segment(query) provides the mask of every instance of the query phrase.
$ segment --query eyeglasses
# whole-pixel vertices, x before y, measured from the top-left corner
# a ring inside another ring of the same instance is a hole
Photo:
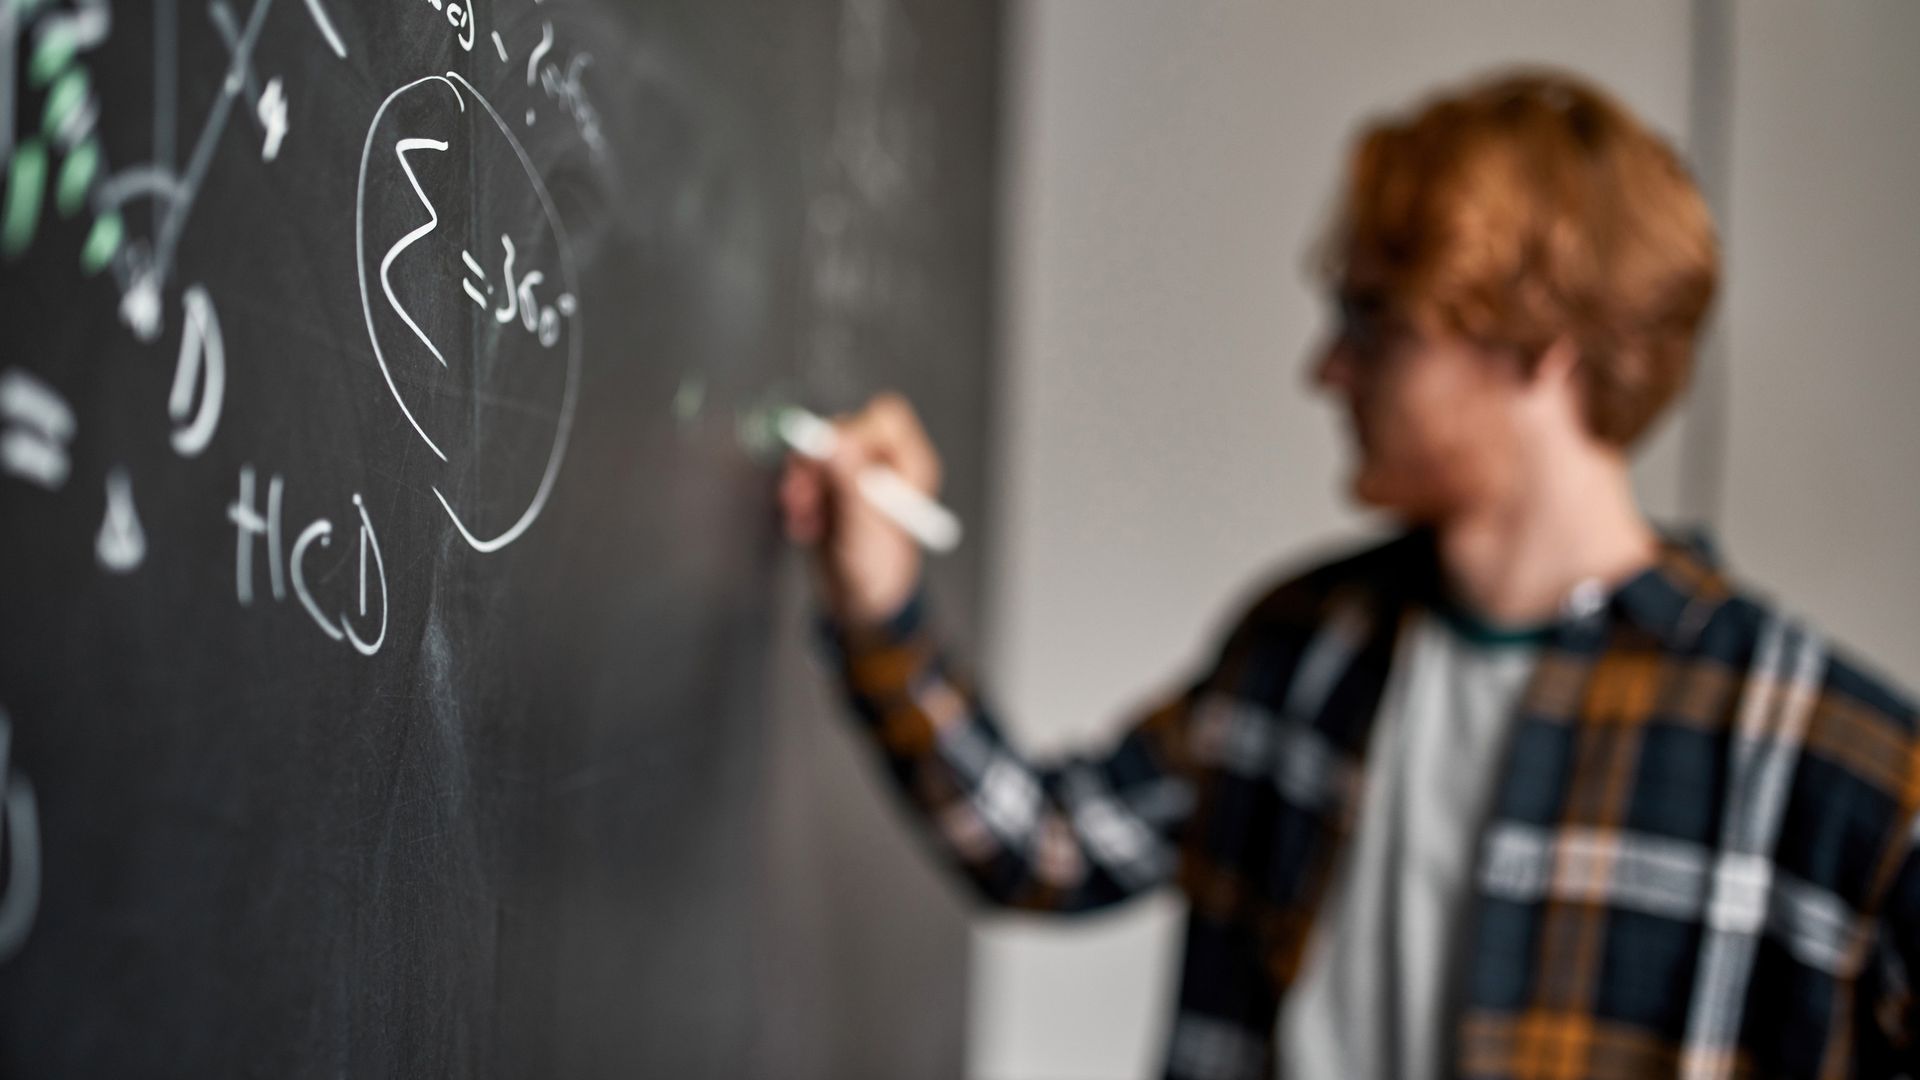
[[[1336,296],[1338,320],[1337,333],[1340,340],[1361,357],[1376,357],[1404,335],[1408,327],[1404,319],[1397,314],[1384,294],[1376,291],[1343,291]]]

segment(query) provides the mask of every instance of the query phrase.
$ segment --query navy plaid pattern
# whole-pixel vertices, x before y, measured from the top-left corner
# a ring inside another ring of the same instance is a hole
[[[1698,542],[1667,542],[1659,563],[1552,630],[1524,695],[1477,858],[1471,938],[1453,1047],[1455,1074],[1468,1080],[1676,1077],[1886,1077],[1920,1073],[1911,978],[1920,957],[1920,753],[1914,706],[1810,630],[1736,590]],[[1361,803],[1367,743],[1399,632],[1436,596],[1433,537],[1418,530],[1287,581],[1263,595],[1235,625],[1204,676],[1141,715],[1107,753],[1040,765],[1020,755],[930,637],[919,598],[885,627],[829,634],[855,711],[873,733],[893,779],[980,895],[996,905],[1064,912],[1092,910],[1173,881],[1190,900],[1183,971],[1165,1068],[1170,1080],[1234,1080],[1273,1076],[1276,1009],[1297,971],[1310,926]]]

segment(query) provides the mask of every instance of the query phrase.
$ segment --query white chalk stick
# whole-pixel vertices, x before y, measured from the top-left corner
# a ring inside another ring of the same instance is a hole
[[[957,516],[886,466],[874,465],[861,470],[856,482],[863,497],[926,548],[943,554],[954,550],[961,540],[962,526]],[[832,424],[798,406],[780,409],[774,425],[781,439],[796,452],[822,462],[832,456],[839,438]]]

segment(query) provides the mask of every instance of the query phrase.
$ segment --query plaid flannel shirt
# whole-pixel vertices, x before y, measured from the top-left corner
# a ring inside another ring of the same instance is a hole
[[[1914,707],[1805,628],[1735,590],[1698,543],[1667,542],[1658,564],[1552,628],[1515,719],[1492,813],[1479,838],[1470,943],[1453,1030],[1454,1074],[1464,1078],[1821,1077],[1920,1075],[1909,973],[1920,960],[1920,855],[1915,854],[1920,758]],[[1431,533],[1416,531],[1279,584],[1250,607],[1201,679],[1139,717],[1105,754],[1040,765],[1017,752],[929,635],[920,598],[884,627],[831,635],[848,693],[903,793],[928,822],[936,842],[989,902],[1025,909],[1084,912],[1175,881],[1189,898],[1184,963],[1164,1074],[1176,1080],[1231,1080],[1273,1076],[1275,1016],[1360,805],[1368,738],[1399,631],[1433,594],[1436,562]]]

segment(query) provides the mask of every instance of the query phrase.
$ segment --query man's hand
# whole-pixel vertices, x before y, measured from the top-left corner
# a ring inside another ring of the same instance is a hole
[[[916,542],[860,495],[856,477],[868,466],[885,465],[930,497],[938,495],[941,469],[939,458],[910,404],[897,393],[875,395],[859,412],[833,418],[838,438],[834,456],[824,463],[790,453],[781,482],[780,495],[787,535],[794,543],[810,548],[823,597],[837,619],[852,625],[872,625],[886,620],[906,604],[919,578],[922,554]]]

